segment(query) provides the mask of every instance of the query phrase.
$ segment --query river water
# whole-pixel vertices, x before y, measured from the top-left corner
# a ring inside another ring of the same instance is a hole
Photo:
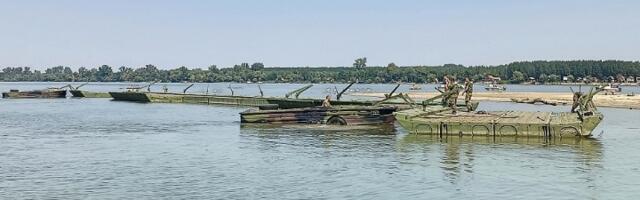
[[[380,128],[370,127],[285,126],[281,127],[241,126],[238,113],[246,109],[241,107],[171,104],[147,104],[111,101],[106,99],[0,99],[0,199],[305,199],[518,199],[640,199],[640,110],[601,108],[605,116],[592,139],[563,138],[550,141],[522,138],[452,137],[442,138],[409,134],[400,126]],[[568,111],[569,107],[558,107],[486,102],[481,102],[481,110]],[[6,91],[11,88],[32,89],[64,85],[59,83],[0,83],[0,91]],[[264,95],[279,96],[302,85],[276,84],[263,84]],[[228,83],[196,85],[192,92],[221,93],[229,93]],[[98,91],[118,90],[130,83],[90,84],[83,89]],[[256,95],[258,90],[255,85],[231,84],[235,94]],[[317,97],[332,93],[332,85],[318,85],[305,95]],[[359,90],[381,91],[390,90],[394,85],[359,85],[353,87]],[[532,91],[562,91],[556,86],[527,86]],[[186,84],[167,84],[171,90],[180,91]]]

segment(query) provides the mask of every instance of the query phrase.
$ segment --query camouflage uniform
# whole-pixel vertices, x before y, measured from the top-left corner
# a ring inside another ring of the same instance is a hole
[[[472,81],[469,81],[465,82],[465,101],[465,105],[466,105],[468,110],[470,111],[472,110],[471,107],[470,102],[472,97],[473,89],[473,83]]]
[[[573,95],[573,99],[571,111],[573,113],[577,112],[577,110],[575,110],[579,107],[580,101],[580,97],[581,99],[582,93],[580,92],[575,92]]]
[[[453,114],[457,112],[457,101],[459,93],[459,87],[457,84],[453,83],[451,83],[447,88],[448,91],[451,92],[448,96],[447,94],[447,101],[448,107],[449,107],[453,110]]]

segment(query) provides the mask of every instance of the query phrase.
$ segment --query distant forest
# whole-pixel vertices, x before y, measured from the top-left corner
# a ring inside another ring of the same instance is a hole
[[[624,80],[624,77],[640,77],[640,62],[609,60],[605,61],[593,60],[567,61],[538,61],[514,62],[509,64],[494,66],[467,66],[452,64],[447,64],[440,66],[406,66],[400,67],[391,62],[386,66],[366,66],[366,58],[357,58],[351,67],[275,67],[267,68],[261,63],[244,63],[227,68],[218,68],[215,64],[207,68],[188,68],[184,66],[169,70],[159,69],[153,65],[148,65],[138,68],[133,68],[124,66],[116,68],[105,65],[94,68],[79,67],[75,72],[70,67],[60,66],[49,68],[43,71],[33,70],[29,67],[4,67],[0,73],[0,81],[27,81],[80,82],[148,82],[152,81],[173,82],[305,82],[313,83],[332,82],[348,82],[357,80],[362,83],[381,83],[404,82],[426,83],[441,80],[444,75],[448,75],[461,79],[467,77],[477,80],[482,80],[488,75],[501,78],[503,82],[520,83],[533,80],[544,83],[557,82],[562,81],[562,77],[566,77],[566,81],[580,81],[593,82],[605,80]]]

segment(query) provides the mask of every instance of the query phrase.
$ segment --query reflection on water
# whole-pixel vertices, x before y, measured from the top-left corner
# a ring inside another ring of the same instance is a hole
[[[456,183],[463,174],[474,174],[474,167],[477,153],[481,156],[505,156],[510,160],[515,160],[519,159],[518,157],[508,158],[510,154],[518,154],[513,156],[531,156],[549,158],[559,162],[571,163],[575,163],[575,169],[583,173],[590,174],[602,168],[601,162],[602,162],[603,149],[600,141],[596,139],[575,137],[569,138],[553,138],[549,139],[534,137],[461,137],[457,136],[441,137],[433,135],[424,135],[408,134],[403,136],[399,140],[397,149],[403,153],[430,150],[439,153],[439,162],[444,176],[450,183]],[[593,181],[594,176],[586,176],[584,180],[588,183]],[[495,166],[496,170],[500,170],[501,166]]]
[[[284,145],[296,145],[308,147],[313,147],[329,149],[350,149],[363,147],[361,144],[373,144],[369,147],[364,147],[368,149],[373,147],[377,144],[389,144],[393,142],[395,137],[395,127],[391,125],[373,126],[343,126],[321,125],[301,125],[297,124],[291,125],[277,125],[255,124],[242,124],[240,131],[240,136],[245,139],[250,140],[254,140],[264,148],[275,148]]]
[[[281,151],[285,148],[296,148],[307,149],[305,153],[310,156],[317,155],[323,158],[335,158],[335,154],[346,156],[335,152],[354,151],[352,160],[359,160],[363,157],[395,157],[395,159],[387,160],[393,169],[401,170],[405,168],[409,169],[419,166],[425,169],[436,167],[440,170],[432,171],[441,173],[440,177],[454,188],[465,187],[476,177],[486,176],[487,172],[491,172],[492,176],[509,177],[509,173],[515,173],[512,177],[518,177],[531,172],[540,171],[554,174],[553,168],[545,169],[551,166],[565,168],[580,174],[579,178],[589,188],[597,186],[596,180],[602,167],[603,146],[598,139],[580,138],[556,138],[548,139],[533,137],[440,137],[432,135],[420,135],[399,133],[392,127],[349,127],[314,125],[275,126],[253,125],[248,126],[243,125],[240,131],[241,137],[249,145],[258,145],[261,150],[266,152],[275,151]],[[521,178],[512,181],[525,182],[536,181],[535,177]],[[571,173],[559,175],[559,177],[569,177]],[[415,175],[421,176],[421,172]]]

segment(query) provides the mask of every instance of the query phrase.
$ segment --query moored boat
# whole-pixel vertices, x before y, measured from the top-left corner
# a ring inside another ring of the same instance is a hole
[[[622,92],[622,87],[621,89],[620,84],[609,84],[605,86],[598,86],[599,89],[603,90],[603,93],[606,95],[611,94],[609,95],[614,95],[620,92]]]
[[[339,125],[376,125],[393,123],[394,119],[392,112],[396,111],[397,107],[391,106],[336,106],[332,107],[316,107],[289,109],[262,110],[252,109],[240,113],[242,123],[261,123],[284,124],[316,124]]]
[[[420,90],[423,88],[418,85],[414,83],[409,89],[410,90]]]
[[[506,87],[505,87],[501,85],[494,84],[490,84],[486,86],[485,85],[485,90],[490,91],[506,91]]]

